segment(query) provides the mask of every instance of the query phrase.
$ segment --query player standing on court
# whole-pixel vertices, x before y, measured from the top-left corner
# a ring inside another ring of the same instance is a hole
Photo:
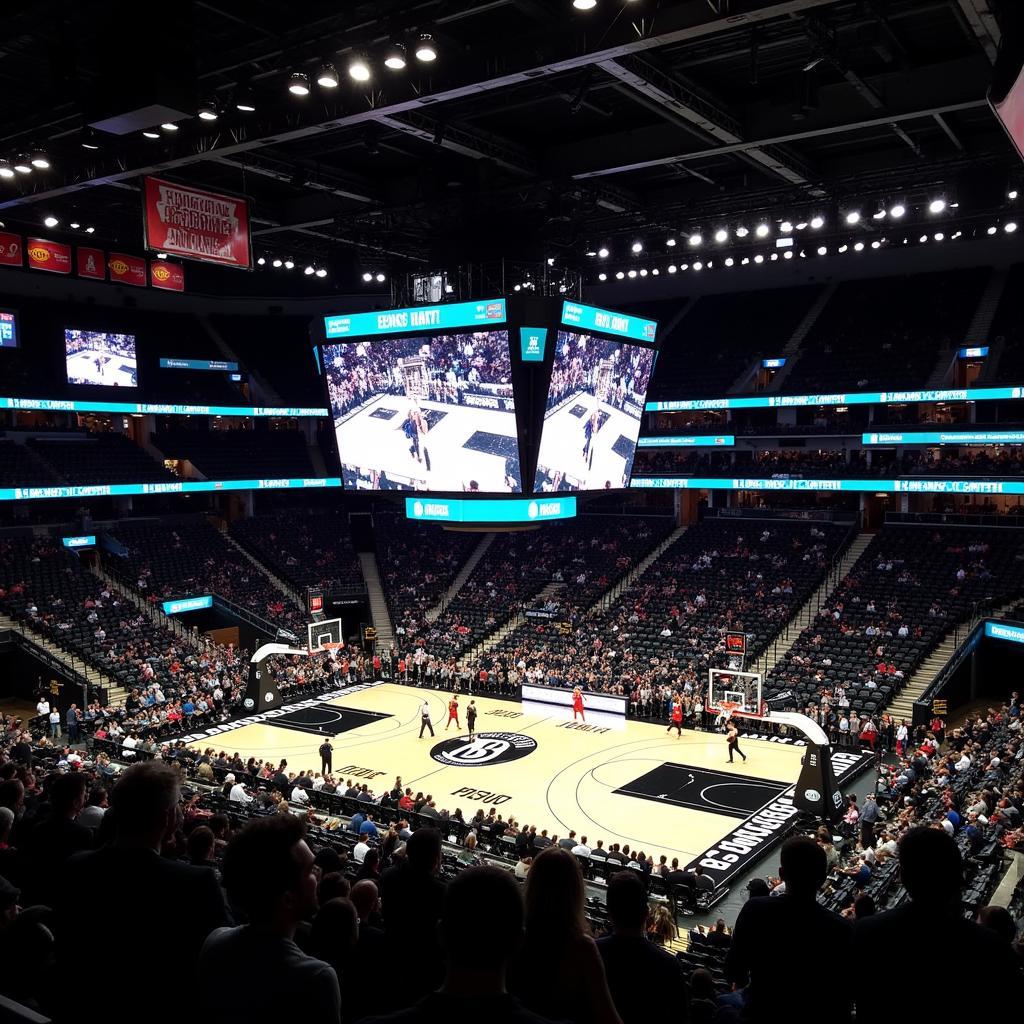
[[[577,714],[585,722],[583,697],[580,687],[576,686],[573,690],[572,700],[573,704],[573,718],[575,722]]]
[[[475,701],[471,700],[467,708],[467,719],[468,735],[471,740],[475,734],[475,724],[477,716],[477,710],[475,706]]]
[[[733,763],[733,757],[734,753],[738,753],[742,758],[745,764],[747,759],[745,755],[740,749],[738,745],[738,730],[734,722],[730,719],[727,724],[727,745],[729,752],[729,763]]]
[[[453,695],[448,704],[448,720],[445,728],[447,732],[453,720],[456,724],[457,728],[461,730],[461,725],[458,716],[458,703],[457,696]]]
[[[681,734],[683,723],[683,706],[681,698],[677,694],[673,696],[672,702],[670,724],[667,730],[670,733],[674,727],[677,731],[677,739],[681,739]]]
[[[429,729],[431,737],[435,736],[430,717],[430,709],[428,701],[424,700],[420,707],[421,721],[421,726],[418,738],[422,738],[425,729]]]
[[[321,770],[323,775],[331,774],[332,768],[332,762],[333,746],[328,738],[319,746],[319,754],[321,758],[322,766]]]

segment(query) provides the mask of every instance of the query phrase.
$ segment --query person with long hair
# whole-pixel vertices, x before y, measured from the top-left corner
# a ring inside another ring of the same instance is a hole
[[[577,858],[560,847],[547,847],[536,856],[528,873],[525,890],[525,943],[513,966],[509,986],[527,1008],[544,1017],[584,1024],[622,1024],[611,998],[602,961],[584,914],[584,882]]]
[[[668,907],[664,905],[659,905],[650,916],[647,933],[651,940],[662,946],[668,945],[678,937],[678,931]]]

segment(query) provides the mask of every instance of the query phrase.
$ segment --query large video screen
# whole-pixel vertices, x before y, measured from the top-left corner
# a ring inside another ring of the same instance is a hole
[[[507,329],[437,336],[372,339],[323,346],[323,360],[344,486],[350,489],[519,493],[522,486]]]
[[[1021,157],[1024,158],[1024,69],[1022,69],[1011,87],[1002,101],[994,104],[995,112]]]
[[[18,347],[19,342],[18,333],[17,316],[14,311],[0,309],[0,348],[11,348]]]
[[[135,339],[133,335],[66,329],[65,335],[66,364],[68,381],[72,384],[124,387],[137,387],[138,380]]]
[[[643,410],[656,350],[579,333],[559,331],[538,456],[534,491],[565,491],[614,489],[628,487]]]

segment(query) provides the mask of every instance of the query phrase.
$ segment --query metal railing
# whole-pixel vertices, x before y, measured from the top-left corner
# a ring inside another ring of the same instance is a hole
[[[1008,528],[1024,528],[1024,514],[974,513],[917,513],[885,512],[885,525],[901,524],[905,525],[950,526],[978,526]]]

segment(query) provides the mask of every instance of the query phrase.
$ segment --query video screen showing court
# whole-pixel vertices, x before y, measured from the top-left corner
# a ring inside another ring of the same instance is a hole
[[[65,332],[65,347],[67,378],[70,384],[103,386],[108,387],[138,387],[138,374],[136,356],[136,341],[134,335],[81,330],[67,328]]]
[[[534,488],[538,491],[575,491],[613,489],[628,487],[643,410],[656,350],[584,334],[559,331],[541,437]]]
[[[499,493],[519,493],[522,486],[507,329],[437,336],[378,339],[323,346],[323,359],[343,484],[348,489]]]

